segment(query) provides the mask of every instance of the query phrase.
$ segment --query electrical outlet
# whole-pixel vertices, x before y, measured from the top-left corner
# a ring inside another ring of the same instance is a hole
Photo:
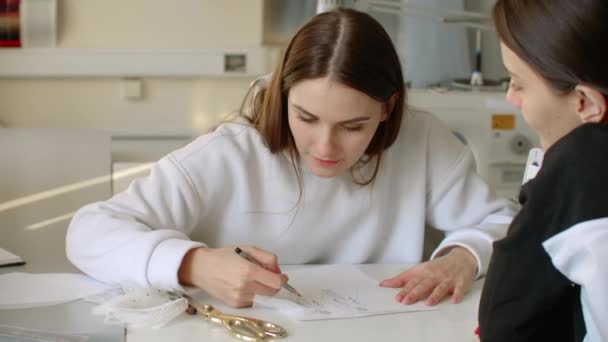
[[[130,100],[140,100],[143,96],[143,87],[141,79],[125,79],[121,81],[121,87],[122,95],[123,99]]]
[[[247,58],[246,54],[242,53],[229,53],[224,55],[224,72],[229,73],[245,73],[247,70]]]

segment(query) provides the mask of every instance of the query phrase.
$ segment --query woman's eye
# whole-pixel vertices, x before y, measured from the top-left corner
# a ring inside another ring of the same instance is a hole
[[[343,126],[346,130],[351,131],[361,131],[363,129],[363,125],[346,125],[348,126]]]
[[[509,87],[515,91],[519,91],[523,88],[516,83],[511,80],[509,84]]]
[[[315,121],[315,119],[310,117],[305,117],[301,115],[300,116],[298,113],[297,118],[300,120],[304,122],[310,123],[311,122]]]

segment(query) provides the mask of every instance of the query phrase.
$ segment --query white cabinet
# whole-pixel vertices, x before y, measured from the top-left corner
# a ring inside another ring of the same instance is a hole
[[[111,192],[110,174],[111,170],[110,151],[110,134],[101,131],[84,129],[2,128],[0,132],[0,213],[0,222],[4,225],[16,224],[40,227],[46,222],[53,222],[57,220],[68,220],[73,212],[88,203],[107,199]]]

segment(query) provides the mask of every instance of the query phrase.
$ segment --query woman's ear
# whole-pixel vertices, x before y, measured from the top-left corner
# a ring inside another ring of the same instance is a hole
[[[392,94],[388,101],[383,104],[381,119],[380,121],[384,121],[389,118],[388,117],[393,111],[395,105],[399,94],[398,92],[394,92],[396,93]]]
[[[575,89],[577,101],[577,113],[583,122],[592,122],[597,123],[602,121],[607,114],[608,108],[606,98],[602,93],[591,87],[583,85],[577,85]]]

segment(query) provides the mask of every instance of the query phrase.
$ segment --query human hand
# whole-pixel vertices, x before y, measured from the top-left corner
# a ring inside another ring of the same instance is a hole
[[[448,253],[442,256],[415,266],[391,278],[383,280],[379,285],[383,287],[396,288],[403,288],[395,297],[398,302],[405,304],[413,304],[424,299],[426,304],[431,306],[437,304],[444,298],[451,295],[451,299],[452,303],[457,303],[461,301],[464,295],[469,289],[477,272],[477,262],[475,257],[467,250],[461,247],[453,247]]]
[[[255,295],[274,295],[288,279],[279,268],[276,255],[258,248],[250,246],[240,246],[241,249],[265,266],[261,267],[241,257],[234,252],[235,247],[215,248],[196,248],[189,251],[184,257],[178,273],[180,283],[187,285],[192,285],[202,289],[212,296],[233,307],[242,307],[251,306]]]

